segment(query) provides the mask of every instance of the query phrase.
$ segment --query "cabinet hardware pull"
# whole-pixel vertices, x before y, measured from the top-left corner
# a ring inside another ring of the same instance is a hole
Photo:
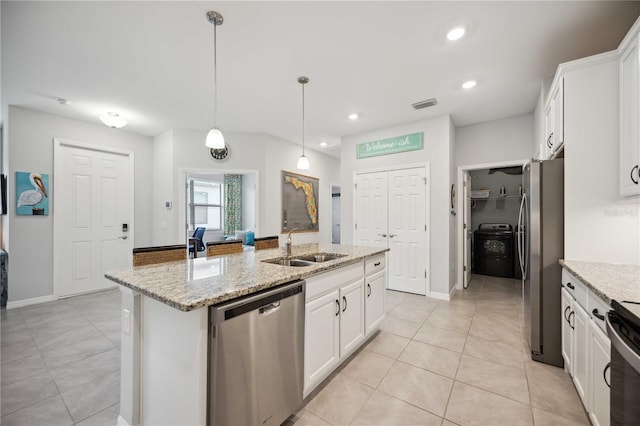
[[[342,297],[344,304],[344,309],[343,307],[342,312],[345,312],[347,308],[347,300],[345,296]]]
[[[392,238],[396,237],[398,235],[396,234],[390,234],[389,237]]]
[[[374,267],[376,267],[380,265],[382,263],[380,262],[376,262],[375,264],[374,262]]]
[[[599,314],[597,307],[592,310],[592,314],[597,318],[602,321],[604,321],[604,315]]]
[[[605,383],[609,388],[611,387],[609,382],[607,381],[606,374],[607,370],[610,369],[611,365],[610,361],[609,363],[607,363],[603,371],[603,378],[605,382]]]
[[[571,329],[575,329],[575,327],[571,322],[571,316],[574,315],[575,315],[575,311],[571,311],[569,314],[568,318],[569,320],[569,327],[570,325]]]
[[[388,237],[387,236],[387,234],[385,233],[381,233],[383,234],[377,234],[380,236],[384,238]]]
[[[371,285],[369,284],[367,284],[368,292],[367,297],[370,297],[372,289],[371,290]]]
[[[567,316],[567,312],[570,308],[570,306],[567,306],[564,311],[564,317],[567,322],[569,322],[569,320]]]
[[[639,165],[635,165],[631,170],[630,175],[630,177],[633,183],[637,185],[640,182],[638,181],[640,180],[634,179],[634,171],[639,170]],[[640,172],[638,173],[637,173],[639,176],[640,177]]]
[[[335,316],[338,316],[340,312],[340,305],[339,300],[335,300],[337,307],[337,312],[336,310]]]
[[[571,283],[567,283],[567,287],[572,290],[575,290],[575,286]]]

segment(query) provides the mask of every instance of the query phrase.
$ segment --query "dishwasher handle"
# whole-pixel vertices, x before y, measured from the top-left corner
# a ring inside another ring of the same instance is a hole
[[[259,314],[267,314],[278,309],[281,300],[291,297],[304,292],[305,280],[300,280],[257,294],[252,295],[215,306],[210,307],[210,321],[213,325],[218,324],[254,310],[258,310]]]

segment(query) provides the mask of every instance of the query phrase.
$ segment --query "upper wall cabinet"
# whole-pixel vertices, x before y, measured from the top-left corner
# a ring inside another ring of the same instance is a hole
[[[545,138],[540,148],[539,159],[543,160],[552,158],[555,154],[562,146],[564,142],[564,78],[562,74],[558,74],[554,81],[545,104]]]
[[[640,196],[640,71],[640,58],[639,53],[640,39],[637,33],[630,43],[622,50],[619,62],[620,106],[620,192],[622,197]]]

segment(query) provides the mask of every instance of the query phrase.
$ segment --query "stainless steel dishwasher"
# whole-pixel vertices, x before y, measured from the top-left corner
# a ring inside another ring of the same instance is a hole
[[[208,423],[215,426],[232,425],[279,425],[301,407],[303,388],[304,308],[304,281],[296,281],[264,292],[210,308],[209,323],[209,334]]]

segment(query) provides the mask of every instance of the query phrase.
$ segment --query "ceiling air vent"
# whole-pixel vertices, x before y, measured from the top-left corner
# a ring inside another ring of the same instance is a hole
[[[437,105],[437,101],[435,98],[431,98],[426,100],[418,102],[412,104],[413,108],[417,110]]]

